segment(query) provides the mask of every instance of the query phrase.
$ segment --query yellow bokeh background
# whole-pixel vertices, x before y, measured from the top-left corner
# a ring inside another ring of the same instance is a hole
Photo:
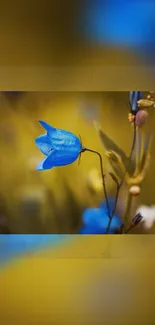
[[[79,166],[77,161],[71,165],[55,168],[42,172],[36,172],[36,167],[38,163],[43,157],[34,142],[35,138],[44,132],[38,121],[39,119],[43,120],[56,127],[70,131],[80,137],[84,146],[96,150],[102,154],[107,182],[107,187],[109,195],[115,195],[115,185],[108,173],[110,170],[107,159],[104,154],[105,150],[101,142],[94,126],[93,121],[95,118],[100,123],[104,131],[128,154],[130,150],[132,142],[132,129],[127,117],[129,111],[128,92],[79,93],[65,92],[27,92],[16,94],[12,94],[3,92],[1,95],[1,103],[0,107],[1,119],[0,125],[1,129],[1,136],[0,147],[1,151],[0,170],[1,179],[0,192],[5,202],[5,208],[11,233],[76,233],[82,222],[81,215],[84,208],[91,206],[96,206],[104,199],[102,187],[99,184],[98,177],[100,177],[100,167],[98,157],[90,153],[83,153],[81,159]],[[141,197],[134,200],[132,214],[140,204],[149,205],[154,205],[154,195],[152,189],[153,181],[155,177],[153,163],[155,153],[152,145],[151,154],[151,166],[142,187]],[[30,204],[26,202],[33,200],[40,204],[39,211],[39,215],[32,215],[24,210],[25,205]],[[149,114],[148,130],[153,132],[154,114],[153,109]],[[120,199],[123,206],[125,203],[126,191],[125,187],[120,195]],[[152,228],[150,232],[155,232]]]
[[[110,324],[153,324],[154,320],[154,271],[155,267],[154,260],[154,255],[146,256],[151,246],[154,247],[154,240],[147,241],[144,237],[139,240],[138,237],[128,236],[127,242],[123,235],[118,241],[110,236],[106,239],[99,235],[97,240],[91,236],[81,237],[74,238],[54,249],[48,248],[36,253],[29,253],[15,260],[2,268],[0,272],[0,285],[1,289],[0,302],[0,307],[1,321],[3,325],[14,324],[52,324],[101,324],[104,322]],[[146,243],[147,248],[143,252],[143,248]],[[107,248],[110,244],[110,250]],[[122,255],[119,254],[122,249]]]

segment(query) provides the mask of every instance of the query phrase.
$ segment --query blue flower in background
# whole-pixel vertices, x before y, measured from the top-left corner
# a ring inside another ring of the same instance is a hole
[[[63,130],[55,128],[43,121],[39,121],[40,123],[47,132],[47,133],[37,137],[35,141],[37,146],[43,154],[47,156],[46,158],[41,161],[38,165],[36,169],[39,170],[46,170],[56,166],[62,166],[67,165],[72,163],[78,158],[82,151],[82,145],[80,139],[75,135],[70,132]]]
[[[85,210],[82,217],[83,223],[84,224],[82,228],[80,229],[79,233],[82,234],[105,234],[108,225],[109,219],[105,202],[103,202],[100,206],[99,208],[89,208]],[[112,220],[109,232],[109,234],[111,234],[115,233],[115,229],[121,227],[122,223],[119,217],[115,214]],[[114,200],[109,200],[110,210],[111,214],[114,204]]]
[[[140,91],[132,91],[130,92],[130,96],[129,100],[131,109],[131,113],[135,115],[138,111],[139,109],[137,101],[138,102],[141,98],[142,100],[142,92]]]
[[[116,0],[107,1],[95,0],[96,1],[91,1],[89,6],[86,6],[82,18],[82,23],[80,19],[81,34],[85,33],[88,40],[96,41],[101,44],[106,44],[116,46],[120,46],[127,47],[131,49],[135,49],[140,48],[141,50],[145,50],[148,48],[150,53],[150,51],[154,45],[154,39],[155,23],[154,18],[155,6],[155,2],[152,0],[146,1],[148,0],[139,1],[141,0],[134,0],[126,1],[120,0],[116,1]]]

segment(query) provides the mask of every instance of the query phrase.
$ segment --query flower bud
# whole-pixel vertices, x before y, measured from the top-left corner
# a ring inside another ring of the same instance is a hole
[[[132,223],[135,225],[138,225],[143,218],[143,217],[140,212],[132,219]]]
[[[130,194],[134,196],[138,196],[140,194],[141,190],[139,186],[131,186],[129,190]]]
[[[140,127],[146,123],[148,117],[148,113],[144,110],[139,110],[136,115],[136,120],[135,121],[137,126]]]

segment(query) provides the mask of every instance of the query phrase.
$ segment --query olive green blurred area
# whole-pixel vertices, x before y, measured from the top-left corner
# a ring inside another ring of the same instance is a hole
[[[36,166],[43,156],[36,146],[34,141],[37,136],[44,133],[44,131],[38,122],[39,119],[43,120],[55,127],[67,130],[72,132],[81,138],[83,145],[90,148],[99,151],[102,155],[107,179],[107,187],[109,195],[115,195],[115,185],[112,180],[108,175],[109,167],[107,160],[104,155],[105,151],[101,143],[93,123],[94,119],[100,122],[104,131],[128,154],[130,151],[132,140],[132,128],[128,121],[129,104],[128,99],[129,94],[124,92],[83,93],[52,92],[2,92],[0,110],[1,117],[0,124],[0,148],[1,152],[0,167],[0,199],[1,233],[77,233],[82,224],[82,213],[85,208],[90,207],[96,207],[104,198],[100,175],[100,166],[98,157],[90,153],[83,153],[79,165],[77,161],[71,165],[56,168],[46,171],[36,171]],[[133,215],[140,204],[150,205],[155,204],[153,187],[155,175],[153,163],[155,154],[152,147],[152,164],[143,185],[142,190],[141,197],[135,200],[133,204]],[[125,187],[120,194],[120,200],[123,210],[127,192]],[[149,116],[150,121],[148,125],[149,129],[153,131],[153,116],[154,112],[152,111]],[[138,232],[143,232],[143,229],[136,230]],[[150,232],[155,232],[152,228]]]
[[[154,77],[154,68],[148,69],[143,57],[131,49],[114,44],[110,46],[106,43],[100,44],[89,40],[85,35],[85,31],[81,27],[84,16],[85,8],[90,4],[86,1],[70,0],[64,1],[28,1],[24,3],[20,1],[16,1],[16,5],[12,2],[2,2],[0,16],[0,37],[1,41],[0,62],[0,86],[2,90],[10,89],[14,90],[18,89],[23,90],[57,90],[78,91],[127,90],[140,88],[142,90],[151,88]]]
[[[31,66],[35,65],[39,66],[54,65],[83,65],[110,65],[137,64],[138,60],[135,58],[135,54],[128,53],[128,51],[122,48],[108,47],[104,44],[101,46],[89,42],[84,36],[84,30],[82,34],[79,28],[80,28],[85,8],[88,4],[86,1],[71,0],[63,1],[57,0],[59,1],[47,1],[43,2],[39,1],[28,1],[25,3],[17,1],[15,6],[13,2],[7,3],[3,2],[1,6],[0,21],[0,35],[1,41],[0,66]]]

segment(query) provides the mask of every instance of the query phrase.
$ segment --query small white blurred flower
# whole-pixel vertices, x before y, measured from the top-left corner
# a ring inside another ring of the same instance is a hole
[[[141,206],[137,209],[136,214],[140,212],[143,217],[142,221],[143,223],[145,228],[147,229],[151,229],[155,221],[155,205],[149,206],[151,207],[146,206],[142,205],[144,206]]]

